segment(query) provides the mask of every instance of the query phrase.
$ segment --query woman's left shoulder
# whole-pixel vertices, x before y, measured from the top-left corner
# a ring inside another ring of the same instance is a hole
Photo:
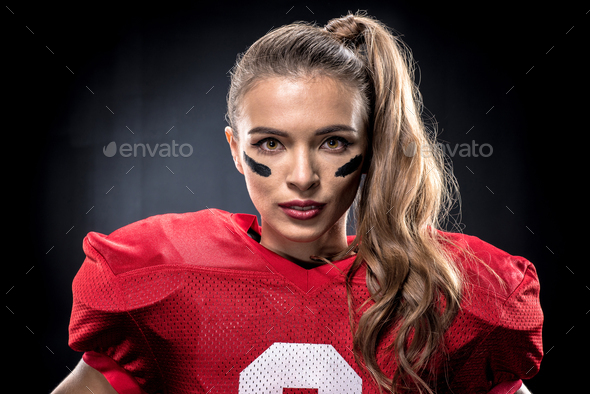
[[[510,382],[509,387],[513,387],[515,382],[521,379],[529,379],[538,372],[543,355],[542,344],[542,330],[544,317],[539,298],[540,285],[534,265],[524,257],[513,255],[477,237],[458,233],[443,233],[443,242],[449,245],[449,250],[464,278],[464,284],[460,311],[446,334],[455,359],[462,363],[454,379],[454,384],[458,387],[462,385],[469,386],[475,381],[486,380],[500,390],[501,382]]]
[[[538,286],[538,279],[535,267],[527,258],[509,253],[475,236],[459,233],[439,231],[449,250],[459,269],[470,283],[494,292],[498,295],[509,296],[525,283],[532,284]]]

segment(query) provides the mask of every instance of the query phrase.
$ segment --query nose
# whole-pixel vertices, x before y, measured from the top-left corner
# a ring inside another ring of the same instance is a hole
[[[294,154],[289,172],[286,180],[290,186],[297,187],[300,191],[305,191],[317,186],[320,180],[318,171],[314,161],[313,155],[307,150],[297,150]]]

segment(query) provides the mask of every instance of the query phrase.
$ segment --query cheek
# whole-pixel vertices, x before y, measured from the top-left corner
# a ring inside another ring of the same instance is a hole
[[[244,175],[248,191],[253,204],[259,211],[263,209],[266,202],[269,201],[274,192],[278,189],[279,185],[277,183],[279,176],[276,171],[272,173],[272,175],[266,177],[254,172],[250,168],[246,168]]]
[[[360,171],[354,171],[346,176],[334,176],[334,170],[332,169],[324,178],[324,184],[327,189],[329,189],[334,197],[335,202],[339,205],[350,205],[356,196],[359,185],[360,185],[361,175]]]

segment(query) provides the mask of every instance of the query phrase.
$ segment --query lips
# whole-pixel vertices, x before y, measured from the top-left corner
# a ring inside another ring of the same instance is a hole
[[[287,202],[278,204],[279,206],[287,208],[292,208],[294,209],[303,208],[302,210],[314,208],[321,208],[326,205],[325,203],[321,203],[311,200],[304,200],[306,201],[298,200],[294,200]]]
[[[304,220],[310,219],[318,215],[326,204],[317,202],[312,200],[294,200],[284,203],[278,204],[285,213],[289,216],[295,219]]]
[[[307,206],[303,207],[295,206],[291,206],[286,208],[293,209],[301,211],[305,211],[313,209],[317,209],[319,207],[317,206]]]

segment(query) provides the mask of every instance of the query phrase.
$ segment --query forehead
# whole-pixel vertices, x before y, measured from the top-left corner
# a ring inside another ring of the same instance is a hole
[[[317,76],[312,78],[289,79],[281,77],[266,78],[260,81],[244,95],[241,105],[241,130],[247,130],[259,126],[274,127],[288,131],[299,132],[313,130],[331,124],[348,124],[360,130],[362,127],[360,101],[357,92],[344,84],[332,78],[325,76]]]

